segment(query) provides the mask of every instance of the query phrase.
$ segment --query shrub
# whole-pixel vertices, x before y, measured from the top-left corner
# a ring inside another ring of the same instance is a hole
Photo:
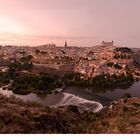
[[[73,105],[69,105],[67,109],[69,111],[76,112],[74,113],[79,113],[79,111],[78,107]]]
[[[132,97],[130,93],[124,93],[123,96],[123,98],[131,98]]]
[[[126,112],[128,111],[128,107],[127,106],[123,106],[122,109],[125,113]]]

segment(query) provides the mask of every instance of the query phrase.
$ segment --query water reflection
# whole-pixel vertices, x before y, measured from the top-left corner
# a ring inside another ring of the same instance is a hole
[[[33,101],[38,102],[44,105],[48,106],[52,106],[69,104],[73,104],[77,105],[78,102],[80,107],[80,105],[85,106],[91,106],[91,103],[96,109],[95,105],[96,103],[97,107],[101,107],[101,105],[102,104],[104,105],[108,104],[109,103],[114,100],[119,100],[117,99],[123,98],[124,93],[128,92],[129,93],[133,96],[131,97],[140,97],[140,82],[137,82],[132,85],[123,86],[116,89],[111,88],[110,90],[104,89],[100,90],[100,92],[96,90],[85,89],[81,88],[73,87],[68,87],[63,91],[65,92],[55,94],[55,93],[47,95],[45,94],[37,94],[31,93],[27,95],[18,95],[9,90],[2,90],[4,89],[0,88],[0,93],[9,97],[9,96],[13,95],[25,101]],[[86,102],[86,104],[82,104],[82,102]],[[100,104],[97,103],[102,103]]]
[[[38,102],[46,106],[55,107],[70,105],[74,105],[78,106],[79,109],[82,113],[85,110],[96,112],[103,108],[103,107],[100,103],[93,101],[88,100],[72,94],[64,92],[62,92],[55,94],[55,93],[48,95],[42,94],[38,95],[33,93],[31,93],[27,95],[19,95],[15,94],[11,91],[7,90],[3,90],[2,87],[0,90],[1,94],[5,95],[9,97],[12,95],[13,95],[18,98],[22,99],[24,101],[31,101]]]

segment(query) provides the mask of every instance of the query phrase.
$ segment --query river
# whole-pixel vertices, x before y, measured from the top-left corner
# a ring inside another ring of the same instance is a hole
[[[97,112],[107,105],[112,101],[117,100],[123,97],[123,94],[127,92],[131,94],[133,98],[134,97],[140,97],[140,82],[135,82],[132,86],[126,89],[122,89],[118,88],[113,90],[110,90],[98,93],[94,92],[95,91],[91,92],[90,90],[73,87],[68,87],[62,92],[56,93],[58,94],[54,93],[47,95],[41,94],[43,95],[39,95],[32,93],[31,93],[27,95],[20,95],[14,94],[11,90],[5,89],[7,90],[3,90],[1,87],[0,89],[0,93],[9,97],[12,95],[25,101],[31,101],[38,102],[46,106],[52,107],[56,107],[68,105],[74,105],[78,106],[78,107],[81,112],[85,110],[90,111]]]

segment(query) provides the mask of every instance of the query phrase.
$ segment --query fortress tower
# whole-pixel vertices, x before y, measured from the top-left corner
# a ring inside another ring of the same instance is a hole
[[[102,44],[102,46],[114,46],[114,41],[111,42],[107,42],[103,41]]]

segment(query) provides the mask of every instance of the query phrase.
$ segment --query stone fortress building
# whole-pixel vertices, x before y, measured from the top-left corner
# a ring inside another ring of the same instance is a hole
[[[102,46],[114,46],[114,41],[110,42],[108,42],[102,41]]]

